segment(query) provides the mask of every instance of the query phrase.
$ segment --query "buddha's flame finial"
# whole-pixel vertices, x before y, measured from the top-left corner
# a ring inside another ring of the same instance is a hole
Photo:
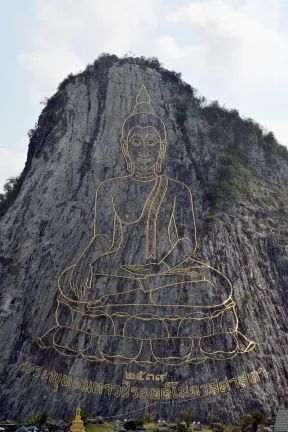
[[[136,104],[133,111],[133,114],[139,114],[143,113],[150,114],[155,114],[153,107],[151,105],[151,100],[146,88],[145,85],[142,85],[138,94],[136,98]]]
[[[145,103],[150,104],[151,102],[151,100],[146,88],[145,85],[142,85],[138,94],[136,98],[136,102],[137,104],[141,103]]]

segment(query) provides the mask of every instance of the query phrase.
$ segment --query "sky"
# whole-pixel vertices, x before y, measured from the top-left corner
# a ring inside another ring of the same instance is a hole
[[[34,126],[43,107],[41,101],[55,93],[58,84],[71,72],[76,73],[82,70],[103,52],[122,56],[131,49],[137,56],[158,57],[165,67],[182,73],[182,78],[209,100],[217,100],[228,108],[237,108],[244,117],[250,117],[274,133],[280,143],[288,146],[288,28],[288,0],[80,0],[0,0],[0,29],[1,51],[0,86],[2,102],[0,106],[1,132],[0,151],[0,192],[7,178],[18,175],[24,167],[28,145],[27,131]]]

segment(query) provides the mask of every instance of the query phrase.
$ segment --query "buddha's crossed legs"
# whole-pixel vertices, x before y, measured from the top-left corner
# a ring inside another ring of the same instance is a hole
[[[135,361],[141,364],[152,364],[158,362],[175,364],[189,361],[193,362],[202,361],[209,357],[224,358],[231,358],[239,352],[245,352],[253,348],[255,344],[238,332],[238,321],[235,309],[235,304],[231,296],[232,289],[229,280],[216,270],[198,263],[188,269],[178,269],[173,273],[149,276],[145,280],[104,274],[94,275],[93,283],[86,299],[79,301],[69,298],[66,294],[59,296],[56,320],[58,325],[37,341],[46,347],[53,346],[63,354],[80,355],[92,361],[130,362]],[[95,284],[98,299],[93,301],[93,288]],[[68,275],[64,273],[60,281],[62,287]],[[117,292],[120,286],[121,292]]]

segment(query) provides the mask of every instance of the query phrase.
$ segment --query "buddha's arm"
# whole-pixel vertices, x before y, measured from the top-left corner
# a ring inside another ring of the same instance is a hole
[[[113,245],[114,213],[112,202],[111,193],[106,183],[101,183],[96,191],[95,208],[94,234],[89,244],[81,254],[73,270],[71,277],[71,288],[75,291],[80,299],[85,292],[86,288],[90,286],[93,272],[93,263],[110,249]]]
[[[110,250],[113,246],[115,241],[114,237],[115,221],[116,214],[114,208],[110,181],[108,181],[100,184],[96,191],[95,203],[94,222],[94,241],[101,245],[101,255],[99,255],[97,250],[94,257],[92,257],[92,262],[96,260],[100,256]]]
[[[197,245],[196,242],[196,234],[194,213],[193,206],[192,194],[189,188],[182,183],[181,186],[175,195],[174,201],[173,212],[171,216],[171,220],[168,228],[173,231],[173,236],[176,240],[173,245],[173,246],[166,256],[161,261],[170,268],[174,268],[179,266],[194,253]],[[172,237],[172,232],[168,234]]]
[[[98,187],[96,191],[95,203],[94,220],[94,234],[87,248],[86,248],[81,256],[87,256],[90,264],[91,264],[111,248],[113,240],[114,220],[114,209],[113,209],[111,193],[108,186],[107,187],[107,182],[102,182]]]

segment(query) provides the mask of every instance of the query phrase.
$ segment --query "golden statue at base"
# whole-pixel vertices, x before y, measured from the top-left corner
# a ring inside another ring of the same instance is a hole
[[[81,410],[79,406],[76,409],[76,415],[74,420],[70,428],[70,432],[85,432],[83,420],[82,422],[81,418],[81,414],[80,416]]]
[[[80,254],[77,262],[65,270],[58,279],[59,294],[55,326],[36,340],[41,348],[53,348],[63,355],[80,356],[91,362],[136,363],[145,367],[159,363],[170,365],[204,362],[208,359],[229,359],[252,350],[256,344],[238,331],[238,321],[231,282],[222,273],[194,257],[197,246],[195,222],[191,189],[182,182],[162,174],[162,162],[165,154],[167,141],[165,124],[155,113],[145,86],[141,86],[133,113],[124,122],[120,142],[127,167],[128,175],[103,181],[96,189],[94,234],[87,248]]]

